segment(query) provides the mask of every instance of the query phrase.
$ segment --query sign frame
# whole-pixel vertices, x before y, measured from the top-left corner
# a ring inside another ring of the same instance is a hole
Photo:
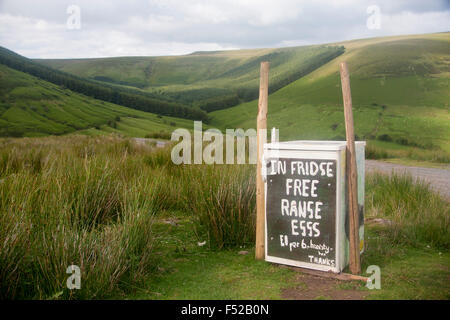
[[[263,171],[264,186],[265,194],[264,214],[265,226],[265,260],[269,262],[322,271],[336,273],[340,273],[345,266],[345,252],[342,252],[345,241],[342,237],[346,235],[341,233],[345,227],[345,205],[342,200],[345,202],[345,170],[341,170],[345,167],[345,150],[346,146],[341,142],[333,141],[290,141],[292,142],[272,143],[268,143],[264,145],[263,169],[266,165],[265,159],[285,158],[290,159],[321,160],[329,160],[336,161],[335,179],[336,187],[336,203],[335,222],[335,250],[334,254],[335,260],[335,266],[330,266],[283,258],[268,255],[267,213],[267,182],[268,176],[264,169]]]

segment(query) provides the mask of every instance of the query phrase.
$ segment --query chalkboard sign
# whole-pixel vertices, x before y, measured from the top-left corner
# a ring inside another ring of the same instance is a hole
[[[327,159],[276,158],[266,160],[267,169],[266,174],[266,255],[269,261],[280,262],[284,259],[297,262],[299,266],[305,266],[325,270],[335,270],[337,266],[336,223],[336,211],[337,160]]]
[[[346,199],[346,141],[289,141],[265,144],[263,157],[264,169],[262,173],[265,183],[265,261],[324,271],[342,272],[349,262],[349,241],[346,226],[348,226]],[[356,142],[356,148],[358,179],[358,203],[360,211],[360,226],[359,231],[361,252],[364,246],[364,142]]]

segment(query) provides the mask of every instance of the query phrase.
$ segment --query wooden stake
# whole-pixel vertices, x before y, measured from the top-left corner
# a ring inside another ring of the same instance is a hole
[[[264,186],[263,178],[261,173],[262,167],[263,146],[267,138],[267,121],[268,99],[268,86],[269,62],[261,62],[260,73],[260,85],[258,109],[257,122],[257,161],[256,184],[256,233],[255,256],[256,260],[263,260],[265,256],[265,209]]]
[[[354,274],[358,274],[361,272],[359,243],[359,218],[357,196],[357,181],[356,158],[355,148],[354,127],[352,108],[352,101],[348,68],[346,62],[342,62],[340,65],[340,70],[344,109],[347,145],[346,152],[347,165],[346,166],[347,179],[348,199],[349,224],[350,260],[350,271]]]

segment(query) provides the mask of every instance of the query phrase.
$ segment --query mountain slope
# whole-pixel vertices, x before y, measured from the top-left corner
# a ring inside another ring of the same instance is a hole
[[[269,90],[273,92],[311,72],[344,52],[343,46],[305,46],[288,48],[244,50],[213,52],[199,52],[183,56],[159,57],[129,57],[94,59],[50,60],[35,60],[40,63],[75,75],[95,80],[129,86],[134,86],[155,93],[167,96],[178,101],[199,106],[208,111],[225,108],[237,104],[241,101],[247,101],[257,98],[259,78],[259,65],[261,61],[271,61],[271,84]]]
[[[189,127],[191,122],[183,119],[165,117],[124,107],[85,96],[19,71],[10,68],[0,64],[0,136],[39,136],[53,134],[57,135],[75,132],[83,132],[87,134],[97,134],[111,132],[116,132],[131,136],[143,136],[147,134],[162,131],[171,132],[174,126]]]
[[[0,46],[0,63],[16,70],[24,72],[57,85],[61,85],[68,88],[73,91],[98,99],[135,109],[159,114],[197,120],[208,121],[208,116],[204,111],[169,101],[165,98],[158,95],[121,87],[108,85],[92,81],[82,78],[57,70],[48,67],[33,61]]]
[[[346,52],[320,68],[269,96],[268,125],[280,128],[280,138],[285,139],[342,139],[345,135],[339,72],[339,62],[347,61],[350,72],[356,131],[359,138],[373,141],[384,146],[392,142],[399,145],[450,151],[450,115],[449,111],[450,93],[450,33],[381,38],[351,41],[335,44],[345,46]],[[213,125],[221,128],[254,127],[257,109],[257,100],[231,108],[211,113]]]
[[[40,61],[59,68],[73,68],[82,74],[93,68],[93,75],[110,72],[124,73],[128,68],[131,75],[150,61],[158,61],[149,76],[158,93],[186,95],[186,101],[198,95],[207,100],[210,94],[218,102],[228,99],[229,84],[258,95],[257,85],[260,59],[272,58],[270,80],[272,84],[285,73],[291,75],[297,73],[296,66],[302,71],[312,70],[306,75],[269,95],[269,126],[279,127],[281,139],[344,139],[345,133],[339,73],[339,62],[346,60],[350,69],[356,131],[358,138],[367,140],[378,146],[397,149],[440,150],[450,154],[450,115],[449,111],[450,93],[450,33],[435,34],[391,37],[357,40],[321,46],[304,47],[304,52],[298,48],[245,50],[226,52],[196,53],[191,56],[150,58],[122,58],[100,59]],[[15,121],[45,121],[38,105],[79,106],[94,105],[95,112],[85,109],[87,113],[103,112],[104,106],[97,99],[93,102],[81,94],[76,103],[70,101],[60,86],[55,86],[50,90],[38,80],[31,80],[26,89],[11,88],[4,92],[14,77],[9,74],[3,77],[0,111],[0,126],[4,132],[16,133],[11,125]],[[253,100],[228,109],[210,112],[213,126],[223,129],[230,128],[255,128],[257,101]],[[119,111],[127,115],[116,126],[131,135],[142,136],[149,130],[147,125],[141,123],[141,119],[150,120],[153,125],[162,125],[164,130],[171,131],[169,125],[172,120],[164,122],[155,115],[135,114],[126,107]],[[108,116],[95,115],[97,120],[86,123],[66,120],[70,125],[55,120],[52,129],[36,131],[30,126],[20,134],[62,133],[93,127],[97,123],[104,124],[100,129],[107,131],[116,130],[113,123],[109,126],[105,125],[114,118],[108,111]],[[310,58],[321,52],[338,52],[345,46],[345,52],[324,64],[309,66]],[[192,128],[192,122],[177,120],[177,126]],[[49,94],[56,94],[55,101],[48,102]],[[288,52],[298,58],[289,59]],[[34,92],[41,92],[41,96],[33,96]],[[52,92],[43,94],[45,87]],[[226,101],[221,107],[228,106]],[[39,103],[32,105],[36,99]]]

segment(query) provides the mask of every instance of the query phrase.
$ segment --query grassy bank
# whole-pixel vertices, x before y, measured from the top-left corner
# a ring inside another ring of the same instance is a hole
[[[228,299],[280,298],[287,287],[297,286],[294,272],[263,262],[255,262],[253,258],[255,204],[254,165],[197,165],[175,166],[170,159],[170,147],[161,149],[115,136],[88,137],[83,135],[62,137],[7,139],[0,139],[0,297],[12,299],[28,298],[33,299],[61,298],[65,299],[116,298],[187,299],[209,298]],[[366,252],[363,257],[363,270],[372,263],[382,268],[383,290],[368,294],[373,298],[431,298],[448,299],[449,253],[449,204],[430,191],[429,186],[415,183],[412,178],[403,176],[386,177],[376,175],[367,177],[367,218],[378,218],[388,222],[381,225],[367,224]],[[66,268],[73,264],[81,267],[82,290],[69,291],[66,287]],[[368,290],[358,286],[350,290]],[[398,276],[406,280],[399,283]]]
[[[13,140],[2,140],[0,151],[0,230],[0,297],[5,298],[35,298],[44,299],[53,297],[72,298],[104,298],[123,290],[137,282],[150,271],[154,259],[153,254],[154,238],[152,232],[152,221],[155,210],[151,197],[143,196],[142,189],[151,194],[158,184],[156,176],[132,160],[144,150],[132,146],[129,142],[111,138],[100,140],[79,136],[81,137]],[[67,291],[65,284],[67,267],[72,264],[81,267],[83,283],[82,290]]]
[[[153,247],[159,243],[153,234],[152,227],[153,216],[167,210],[179,210],[190,213],[195,219],[195,231],[199,238],[208,239],[208,246],[218,248],[253,242],[254,228],[254,188],[245,166],[221,170],[208,166],[174,166],[170,159],[170,149],[156,150],[151,145],[137,145],[130,140],[112,136],[108,137],[67,136],[63,137],[12,139],[0,139],[0,227],[2,231],[0,238],[0,290],[2,298],[47,298],[51,297],[78,298],[103,298],[129,290],[151,273],[154,262]],[[71,264],[80,266],[85,285],[78,291],[69,292],[65,287],[66,269]]]

